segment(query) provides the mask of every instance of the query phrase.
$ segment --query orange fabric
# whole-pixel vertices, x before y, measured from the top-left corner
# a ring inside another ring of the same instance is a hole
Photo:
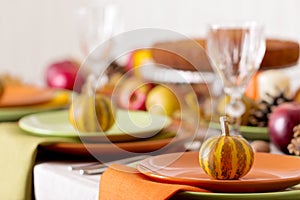
[[[135,199],[136,200],[140,199],[147,200],[159,200],[168,199],[172,197],[176,192],[181,191],[209,192],[209,191],[199,188],[191,186],[175,184],[162,183],[153,181],[149,179],[144,175],[140,173],[134,168],[116,164],[114,164],[105,171],[101,177],[99,197],[99,200],[131,200]]]
[[[258,100],[259,98],[258,89],[259,91],[258,81],[258,77],[260,73],[261,72],[256,72],[250,80],[246,88],[245,95],[255,100]]]

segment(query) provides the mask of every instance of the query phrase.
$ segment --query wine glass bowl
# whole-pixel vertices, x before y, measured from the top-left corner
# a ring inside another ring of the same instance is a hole
[[[258,70],[265,53],[266,46],[263,26],[254,22],[246,22],[241,24],[214,24],[209,27],[207,38],[207,52],[214,70],[220,77],[223,83],[225,94],[230,96],[230,102],[226,107],[226,113],[233,119],[233,132],[239,133],[239,121],[241,116],[245,111],[245,107],[241,99],[247,85],[249,81],[257,70]]]
[[[92,4],[88,6],[80,8],[76,13],[77,15],[78,30],[80,47],[86,57],[90,52],[94,50],[101,44],[106,40],[110,39],[113,36],[121,32],[122,26],[120,15],[120,11],[118,5],[111,3],[107,4]]]
[[[115,3],[97,3],[88,5],[77,10],[76,14],[77,20],[79,43],[83,56],[83,61],[81,65],[81,71],[88,77],[90,77],[85,79],[95,80],[95,88],[96,86],[96,81],[101,83],[105,81],[107,82],[107,75],[102,72],[112,63],[109,63],[112,57],[112,52],[115,45],[112,37],[113,37],[122,32],[123,25],[122,22],[121,11],[119,5]]]

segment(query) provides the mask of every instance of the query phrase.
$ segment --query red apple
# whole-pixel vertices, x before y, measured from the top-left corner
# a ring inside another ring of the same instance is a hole
[[[66,61],[55,62],[48,66],[45,73],[46,77],[46,82],[49,87],[66,89],[80,91],[81,87],[84,82],[84,76],[78,73],[80,65],[76,62],[69,60],[64,60]],[[76,82],[76,88],[74,88],[75,80]]]
[[[125,109],[136,110],[146,110],[146,106],[145,105],[147,96],[149,92],[153,87],[153,84],[149,83],[146,83],[139,79],[135,78],[130,78],[121,83],[121,85],[118,91],[118,104],[121,108]]]
[[[135,91],[134,91],[130,97],[129,104],[129,109],[132,110],[145,110],[145,103],[147,94],[145,93],[140,92],[137,90]]]
[[[125,71],[127,71],[127,72],[132,70],[133,68],[133,53],[131,53],[128,57],[127,63],[126,63],[125,67]]]
[[[275,108],[273,112],[271,113],[268,124],[269,131],[269,135],[271,140],[275,145],[277,147],[284,153],[288,153],[287,147],[291,140],[293,136],[293,130],[294,126],[300,124],[300,104],[295,102],[287,102],[289,103],[284,103]]]

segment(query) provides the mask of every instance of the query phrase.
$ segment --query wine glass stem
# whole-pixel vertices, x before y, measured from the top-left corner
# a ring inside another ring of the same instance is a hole
[[[231,117],[231,122],[232,126],[231,131],[232,132],[231,135],[240,135],[240,131],[241,117]]]
[[[233,135],[240,135],[240,131],[241,117],[245,111],[245,106],[241,99],[241,97],[236,97],[231,95],[230,99],[231,99],[229,104],[227,108],[227,112],[229,115],[231,119],[231,124],[232,126],[231,131]]]

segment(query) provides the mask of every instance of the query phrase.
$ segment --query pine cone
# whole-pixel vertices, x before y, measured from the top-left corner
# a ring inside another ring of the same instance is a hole
[[[285,96],[284,91],[282,91],[276,96],[271,96],[270,94],[266,94],[270,97],[270,101],[263,100],[259,102],[258,102],[256,107],[250,111],[250,114],[248,120],[248,124],[246,125],[251,126],[266,127],[268,124],[269,117],[272,111],[279,105],[285,102],[289,102],[293,100]]]
[[[298,156],[300,156],[300,124],[296,126],[295,126],[293,130],[294,133],[293,138],[287,148],[288,148],[290,154],[294,154]]]
[[[125,72],[125,67],[120,65],[116,62],[112,62],[107,69],[107,75],[110,76],[114,74],[119,73],[124,74]]]

